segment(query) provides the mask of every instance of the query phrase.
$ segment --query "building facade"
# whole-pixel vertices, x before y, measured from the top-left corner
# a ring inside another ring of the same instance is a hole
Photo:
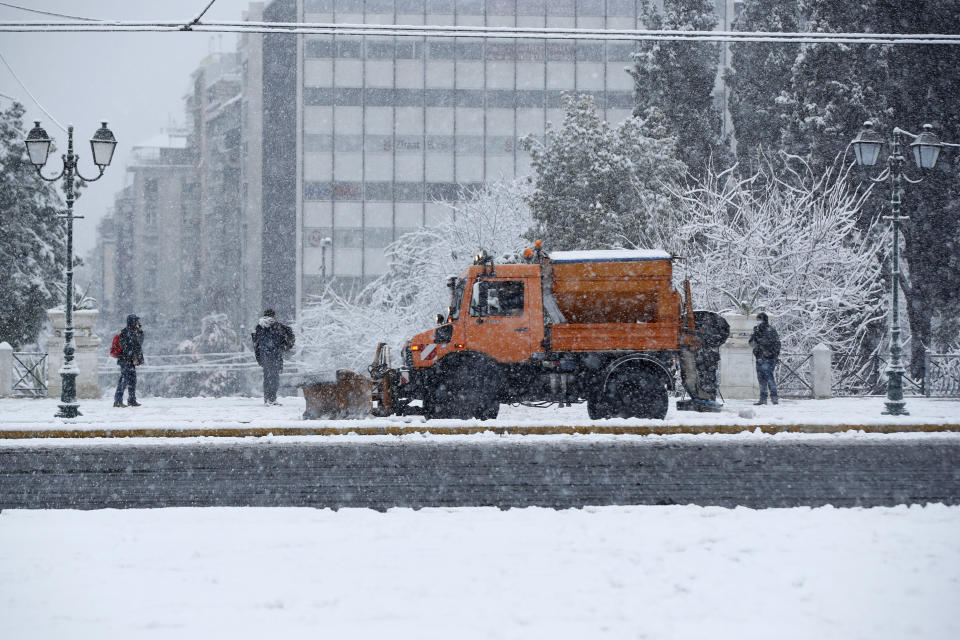
[[[129,312],[148,317],[156,336],[174,334],[193,293],[183,287],[191,281],[191,264],[184,260],[183,237],[189,233],[184,224],[195,188],[195,156],[188,146],[186,132],[173,129],[133,147],[127,167],[127,184],[116,198],[109,229],[101,229],[100,241],[103,263],[101,267],[106,300],[110,303],[102,322],[117,326]]]
[[[322,274],[347,288],[368,282],[386,270],[384,247],[402,234],[421,225],[434,225],[450,213],[444,202],[457,199],[485,181],[512,178],[527,173],[530,161],[517,142],[527,134],[542,136],[547,122],[559,123],[563,116],[561,101],[564,93],[591,94],[605,119],[618,122],[630,114],[633,102],[632,79],[624,69],[631,64],[632,42],[530,39],[321,36],[264,36],[263,266],[264,300],[271,282],[273,304],[294,315],[304,300],[323,290]],[[465,25],[634,29],[640,25],[640,3],[628,0],[276,0],[265,7],[264,20],[284,22]],[[333,240],[330,248],[320,246],[327,236]],[[267,248],[267,229],[273,244]]]

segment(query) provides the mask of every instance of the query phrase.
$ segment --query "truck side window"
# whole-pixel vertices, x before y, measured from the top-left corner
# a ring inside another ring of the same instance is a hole
[[[523,314],[524,302],[523,281],[478,281],[474,286],[470,309],[471,316],[519,316]]]

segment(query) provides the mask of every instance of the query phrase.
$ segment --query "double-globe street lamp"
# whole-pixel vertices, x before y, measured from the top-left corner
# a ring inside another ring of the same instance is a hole
[[[58,216],[66,220],[67,239],[64,360],[59,372],[61,376],[61,400],[56,417],[73,418],[80,415],[76,394],[76,379],[79,371],[74,361],[75,346],[72,310],[73,303],[73,205],[75,198],[74,180],[76,176],[87,182],[93,182],[101,178],[111,161],[117,142],[113,134],[104,121],[90,141],[93,160],[99,169],[99,174],[94,178],[86,178],[79,173],[77,165],[79,156],[74,153],[73,140],[73,124],[69,125],[67,130],[68,140],[67,152],[63,157],[63,169],[56,177],[47,177],[42,174],[42,168],[46,164],[52,140],[41,126],[39,121],[35,121],[35,125],[28,134],[25,143],[30,161],[35,167],[39,176],[45,181],[54,182],[62,178],[67,207],[66,213]]]
[[[902,182],[917,183],[923,179],[913,180],[903,173],[905,159],[902,153],[903,136],[908,136],[913,140],[910,144],[915,163],[921,170],[934,169],[942,147],[960,147],[960,145],[942,142],[933,132],[931,124],[924,124],[922,133],[917,135],[895,126],[886,169],[870,181],[879,183],[889,179],[891,192],[890,199],[892,215],[888,217],[892,222],[893,236],[891,286],[891,318],[887,393],[886,409],[883,413],[889,415],[908,415],[903,398],[903,385],[902,378],[905,370],[902,364],[899,313],[899,282],[900,272],[899,243],[900,221],[908,219],[900,215]],[[884,141],[883,137],[873,130],[871,121],[866,121],[858,135],[852,142],[857,164],[864,167],[871,167],[876,165]]]

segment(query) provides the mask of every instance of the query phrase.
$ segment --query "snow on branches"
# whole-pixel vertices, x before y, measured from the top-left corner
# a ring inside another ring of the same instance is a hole
[[[303,347],[301,359],[320,369],[349,368],[363,373],[372,359],[377,342],[384,341],[396,349],[412,334],[433,326],[435,314],[445,312],[449,301],[446,279],[457,274],[470,264],[474,255],[482,249],[502,262],[514,259],[527,244],[524,236],[533,222],[525,200],[530,188],[522,182],[488,182],[478,193],[461,193],[461,201],[450,205],[449,217],[438,226],[421,228],[402,236],[385,250],[390,264],[387,272],[355,294],[341,294],[332,286],[303,309],[298,333]]]
[[[548,125],[543,140],[529,135],[521,141],[529,153],[535,174],[533,190],[528,200],[536,226],[535,234],[552,250],[614,248],[637,245],[660,219],[669,213],[670,197],[667,185],[678,181],[684,176],[685,166],[676,157],[676,139],[668,136],[658,111],[646,119],[631,117],[615,128],[601,119],[591,96],[569,95],[564,97],[565,118],[559,128]]]
[[[698,307],[749,314],[763,309],[778,319],[778,327],[786,349],[805,353],[821,341],[841,353],[857,352],[871,329],[885,320],[883,260],[889,241],[889,231],[875,218],[864,223],[861,207],[868,194],[850,187],[846,171],[834,167],[816,176],[802,160],[789,157],[778,171],[768,159],[752,176],[738,178],[735,167],[721,172],[709,171],[703,182],[690,190],[674,192],[679,204],[671,224],[658,229],[659,242],[682,258],[680,273],[691,280]]]

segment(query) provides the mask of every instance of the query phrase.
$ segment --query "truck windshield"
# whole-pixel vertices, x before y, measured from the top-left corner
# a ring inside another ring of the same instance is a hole
[[[451,300],[447,312],[448,320],[455,321],[459,318],[461,305],[465,290],[466,280],[461,278],[457,280],[456,284],[451,290]]]

